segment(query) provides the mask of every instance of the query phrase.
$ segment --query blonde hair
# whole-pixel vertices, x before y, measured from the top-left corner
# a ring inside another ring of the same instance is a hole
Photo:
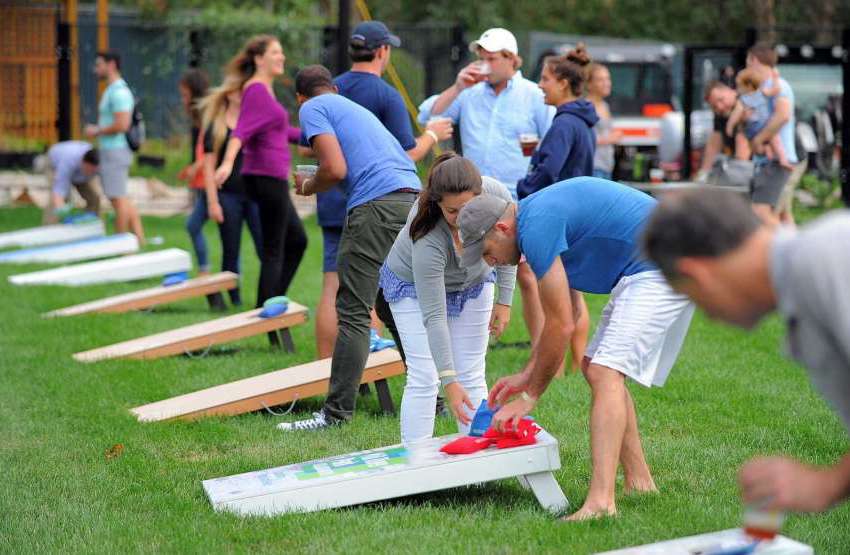
[[[227,128],[225,115],[229,105],[228,96],[235,92],[241,92],[243,83],[239,77],[228,76],[220,86],[211,89],[210,93],[198,102],[198,107],[202,114],[201,123],[201,128],[205,134],[207,129],[211,128],[213,141],[213,152],[217,153],[223,145],[227,132]]]
[[[239,78],[242,86],[256,73],[255,57],[264,55],[269,45],[274,42],[279,42],[275,36],[266,34],[262,34],[253,36],[247,40],[240,51],[230,60],[225,68],[226,77]]]
[[[751,92],[756,91],[761,87],[763,80],[759,73],[750,68],[745,68],[736,75],[736,86],[740,89],[747,90]]]

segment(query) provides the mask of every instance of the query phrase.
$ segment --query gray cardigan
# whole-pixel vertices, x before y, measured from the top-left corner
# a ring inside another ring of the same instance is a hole
[[[460,267],[460,254],[456,251],[450,228],[442,217],[430,232],[414,243],[410,237],[410,225],[418,210],[418,202],[410,212],[406,224],[397,237],[385,263],[388,268],[402,280],[414,284],[428,338],[430,350],[438,372],[454,369],[450,335],[447,323],[446,293],[462,291],[487,280],[493,269],[482,260],[476,267],[464,268]],[[511,306],[516,276],[516,266],[500,266],[496,268],[498,294],[496,303]],[[497,196],[513,203],[510,192],[501,182],[489,177],[483,177],[483,192]],[[444,384],[454,380],[444,380]]]

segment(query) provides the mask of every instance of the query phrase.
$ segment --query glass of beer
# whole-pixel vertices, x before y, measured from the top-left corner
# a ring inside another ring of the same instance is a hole
[[[535,133],[521,133],[519,136],[519,140],[523,155],[523,156],[528,157],[532,156],[533,153],[539,142],[539,136]]]

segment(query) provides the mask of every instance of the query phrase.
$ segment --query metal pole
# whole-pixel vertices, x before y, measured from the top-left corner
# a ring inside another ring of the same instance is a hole
[[[688,180],[692,174],[691,159],[692,140],[691,133],[691,114],[693,110],[693,87],[694,83],[693,68],[693,63],[694,53],[693,49],[686,47],[684,53],[684,68],[683,113],[684,123],[683,160],[682,171],[684,180]]]
[[[57,64],[58,113],[56,124],[59,141],[66,141],[72,139],[71,120],[71,79],[70,26],[66,23],[57,18],[56,44]]]
[[[336,61],[336,74],[340,74],[347,70],[348,64],[347,46],[350,34],[351,8],[351,0],[339,0],[338,21],[336,41],[337,42]]]
[[[839,177],[842,190],[842,198],[846,206],[850,207],[850,28],[844,28],[842,32],[842,78],[843,84],[842,107],[842,123],[841,136],[842,140],[841,155],[841,165],[839,173]]]

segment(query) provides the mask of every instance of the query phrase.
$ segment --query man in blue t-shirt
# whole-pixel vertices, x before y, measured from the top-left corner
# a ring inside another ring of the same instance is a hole
[[[480,195],[465,205],[458,218],[465,265],[483,259],[492,265],[515,265],[523,254],[537,279],[544,318],[543,332],[522,372],[499,380],[490,392],[490,405],[502,405],[494,417],[495,426],[513,425],[530,412],[561,365],[575,324],[575,302],[569,290],[611,295],[582,362],[582,371],[592,391],[591,432],[592,475],[589,492],[583,506],[569,518],[579,520],[616,513],[615,484],[618,463],[623,465],[626,491],[656,491],[656,487],[642,449],[634,404],[624,381],[627,377],[647,387],[663,385],[684,341],[693,311],[692,303],[669,287],[660,272],[639,254],[639,235],[656,203],[650,196],[612,181],[590,177],[578,177],[556,183],[526,198],[517,205],[489,195]]]
[[[401,46],[401,40],[391,33],[384,23],[377,21],[367,21],[359,24],[353,30],[349,44],[349,56],[352,61],[351,69],[335,78],[334,82],[340,95],[353,101],[373,113],[396,139],[414,162],[419,161],[439,142],[452,137],[452,122],[448,119],[427,123],[425,132],[418,138],[414,137],[410,118],[400,93],[381,78],[390,60],[392,48]],[[333,303],[338,286],[337,267],[338,248],[346,212],[345,181],[337,186],[317,194],[317,220],[322,229],[323,245],[323,284],[320,302],[316,312],[316,333],[317,353],[320,359],[331,355],[336,337],[337,321]],[[302,136],[302,146],[309,146]]]
[[[296,174],[296,194],[309,195],[330,189],[343,179],[347,181],[347,216],[339,247],[338,266],[339,287],[336,304],[339,323],[331,368],[330,389],[323,408],[310,419],[278,425],[283,431],[317,429],[350,420],[354,412],[357,391],[369,352],[370,312],[376,301],[379,271],[421,188],[415,166],[397,141],[373,114],[361,106],[337,94],[330,72],[322,65],[306,66],[296,75],[296,93],[300,104],[299,119],[302,131],[318,158],[318,169],[314,177],[306,179]],[[394,323],[390,317],[384,321],[400,345]],[[390,314],[388,308],[378,314]]]

